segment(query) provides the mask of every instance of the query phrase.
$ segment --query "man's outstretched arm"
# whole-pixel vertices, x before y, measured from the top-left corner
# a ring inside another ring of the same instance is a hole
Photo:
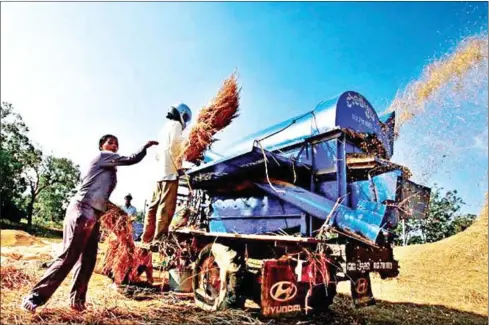
[[[152,146],[159,143],[155,141],[149,141],[137,152],[132,155],[128,156],[122,156],[115,153],[106,155],[102,155],[102,158],[100,162],[100,167],[105,167],[126,166],[133,165],[140,162],[147,154],[147,149]]]

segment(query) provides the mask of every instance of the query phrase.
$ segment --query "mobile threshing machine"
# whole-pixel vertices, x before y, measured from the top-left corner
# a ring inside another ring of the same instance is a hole
[[[393,255],[394,230],[403,218],[423,218],[429,202],[430,190],[409,180],[411,174],[407,168],[390,162],[393,152],[395,113],[388,114],[382,121],[366,99],[356,92],[348,91],[337,97],[319,104],[314,110],[252,135],[231,146],[227,156],[213,159],[207,156],[204,164],[189,170],[187,184],[193,191],[187,203],[191,208],[190,225],[170,232],[180,243],[187,242],[193,264],[193,290],[196,304],[207,310],[242,307],[246,299],[252,299],[261,306],[263,314],[268,316],[316,312],[327,308],[333,301],[338,281],[350,281],[353,301],[357,307],[375,303],[371,290],[370,273],[376,272],[384,279],[398,276],[399,266]]]

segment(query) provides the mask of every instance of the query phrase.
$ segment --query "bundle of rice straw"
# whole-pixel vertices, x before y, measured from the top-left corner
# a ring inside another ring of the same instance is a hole
[[[102,273],[105,275],[113,278],[116,284],[121,284],[125,282],[134,283],[138,282],[139,279],[138,268],[141,264],[151,268],[151,253],[146,252],[139,248],[135,247],[132,224],[130,217],[121,209],[109,201],[107,212],[101,217],[101,225],[104,230],[110,232],[108,239],[108,247],[104,257]]]
[[[237,83],[236,72],[234,72],[229,78],[225,80],[216,97],[206,106],[199,113],[196,125],[190,131],[188,140],[186,141],[182,155],[185,160],[195,163],[202,160],[204,152],[208,149],[215,140],[213,138],[215,134],[223,129],[230,124],[232,120],[238,116],[239,100],[239,96],[240,90]]]

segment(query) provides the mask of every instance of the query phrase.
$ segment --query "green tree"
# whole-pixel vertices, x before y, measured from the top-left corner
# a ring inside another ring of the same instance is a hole
[[[49,215],[56,220],[79,179],[79,168],[68,159],[49,156],[44,157],[42,151],[34,146],[28,136],[29,129],[19,114],[15,112],[11,103],[2,102],[0,112],[1,121],[0,144],[0,168],[1,172],[0,191],[0,199],[2,218],[7,218],[18,222],[24,215],[27,219],[29,229],[32,225],[32,219],[37,199],[42,195],[43,204],[38,204],[39,212],[44,215]]]
[[[79,180],[80,174],[78,167],[71,160],[64,158],[57,158],[52,156],[48,156],[43,159],[42,156],[32,155],[29,160],[26,160],[26,170],[24,174],[28,183],[27,208],[26,206],[27,213],[28,227],[32,226],[32,219],[36,202],[41,194],[45,194],[43,197],[46,207],[38,206],[38,211],[42,213],[44,217],[48,216],[48,220],[56,221],[60,213],[62,214],[64,210],[63,205],[69,197],[71,192],[73,191]]]
[[[79,166],[75,165],[72,161],[66,158],[58,158],[51,156],[47,156],[43,162],[42,174],[39,177],[39,183],[37,186],[37,193],[35,197],[34,211],[36,219],[45,223],[49,223],[60,224],[64,217],[66,208],[71,197],[73,196],[80,179],[80,175]],[[32,191],[31,193],[31,201],[32,199]]]
[[[1,172],[0,187],[0,202],[2,214],[2,218],[7,218],[15,221],[19,221],[22,214],[21,207],[23,200],[23,194],[27,188],[27,183],[24,174],[26,161],[31,161],[37,155],[36,150],[27,136],[29,130],[22,118],[18,113],[14,112],[14,109],[11,103],[2,102],[0,110],[1,125],[0,138],[0,168]]]
[[[406,232],[408,245],[413,244],[426,243],[435,242],[453,235],[465,229],[470,226],[475,218],[474,214],[461,214],[460,209],[465,204],[458,194],[456,190],[446,192],[442,194],[442,189],[435,184],[431,193],[430,203],[428,213],[424,219],[412,219],[406,220]],[[397,244],[402,244],[402,223],[395,231],[399,236]]]
[[[452,220],[454,219],[464,203],[461,198],[457,196],[457,191],[448,191],[443,197],[441,194],[440,189],[436,189],[433,194],[434,194],[433,200],[430,203],[430,209],[427,218],[420,220],[420,229],[426,242],[434,242],[450,236],[454,234],[454,226]]]
[[[464,215],[460,215],[455,217],[453,221],[453,229],[454,233],[458,233],[465,230],[467,228],[473,223],[477,216],[473,214],[468,214]]]

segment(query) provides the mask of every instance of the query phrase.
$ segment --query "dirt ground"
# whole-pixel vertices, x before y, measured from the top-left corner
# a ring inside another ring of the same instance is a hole
[[[397,279],[383,280],[373,277],[373,289],[378,305],[361,309],[352,308],[348,283],[339,285],[339,294],[329,312],[321,315],[295,318],[267,319],[259,316],[259,308],[249,302],[244,310],[234,310],[212,313],[205,312],[194,307],[192,296],[165,292],[148,288],[129,293],[114,289],[110,279],[95,272],[89,286],[88,309],[82,313],[74,313],[68,308],[69,278],[65,281],[46,306],[42,307],[33,315],[18,309],[21,298],[44,272],[42,263],[50,260],[60,247],[59,240],[35,237],[17,230],[1,230],[1,324],[356,324],[487,324],[487,206],[478,221],[466,231],[438,243],[397,248],[394,255],[400,260],[401,274]],[[155,276],[164,281],[165,275],[155,271]]]

